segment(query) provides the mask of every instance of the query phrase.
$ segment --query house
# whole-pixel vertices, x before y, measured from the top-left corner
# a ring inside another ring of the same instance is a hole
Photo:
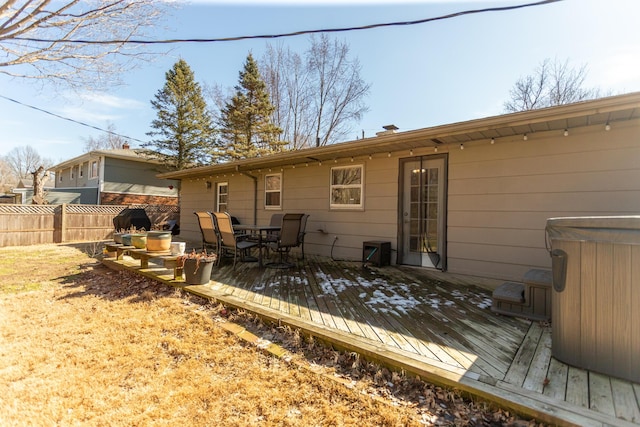
[[[390,241],[392,263],[444,271],[449,279],[469,280],[494,288],[504,280],[519,280],[532,268],[551,269],[551,261],[545,234],[546,220],[552,217],[597,215],[624,215],[640,213],[640,92],[572,104],[402,132],[390,126],[376,136],[349,142],[161,174],[160,177],[181,181],[181,228],[184,239],[198,241],[201,235],[193,211],[228,211],[245,223],[268,223],[272,213],[301,212],[310,214],[304,251],[342,259],[361,260],[365,241]]]
[[[47,199],[50,204],[70,203],[79,204],[119,205],[138,204],[165,205],[176,206],[178,202],[178,192],[179,182],[157,178],[156,174],[168,171],[161,163],[146,157],[138,150],[129,148],[129,144],[124,144],[123,149],[95,150],[52,166],[49,170],[56,173],[54,188],[47,189]]]

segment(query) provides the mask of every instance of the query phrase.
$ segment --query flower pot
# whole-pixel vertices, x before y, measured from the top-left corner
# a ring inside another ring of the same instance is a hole
[[[171,242],[170,244],[170,248],[171,254],[176,256],[185,254],[184,253],[186,248],[186,243],[184,242]]]
[[[192,285],[201,285],[209,283],[214,263],[214,261],[210,261],[199,259],[185,259],[183,269],[185,276],[185,283]]]
[[[125,233],[126,234],[122,234],[121,238],[122,240],[122,244],[125,246],[130,246],[132,245],[131,240],[131,234]]]
[[[158,251],[169,251],[171,244],[171,231],[149,231],[147,234],[146,245],[147,251],[155,252]]]
[[[122,244],[122,237],[124,233],[116,232],[114,232],[113,237],[114,242],[117,244]]]
[[[131,234],[131,245],[138,249],[144,249],[146,248],[147,238],[146,234],[137,233],[135,234]]]

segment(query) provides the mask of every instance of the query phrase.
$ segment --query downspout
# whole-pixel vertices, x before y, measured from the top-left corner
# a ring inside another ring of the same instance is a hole
[[[236,167],[236,171],[243,175],[252,179],[254,184],[254,196],[253,217],[253,224],[257,224],[257,209],[258,187],[258,178],[255,176],[248,173],[239,171],[239,167],[237,165]]]

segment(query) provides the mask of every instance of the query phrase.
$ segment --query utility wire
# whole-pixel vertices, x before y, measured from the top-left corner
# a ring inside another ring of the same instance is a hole
[[[21,37],[16,37],[13,39],[25,41],[50,43],[87,44],[103,45],[112,44],[139,44],[143,45],[162,44],[191,43],[203,43],[226,42],[256,39],[272,39],[310,34],[343,32],[365,30],[385,27],[414,25],[479,13],[507,11],[544,5],[562,1],[564,0],[543,0],[536,2],[509,6],[478,9],[462,11],[440,16],[410,21],[404,21],[385,23],[372,24],[360,26],[297,31],[293,32],[276,34],[256,35],[238,36],[234,37],[214,38],[173,39],[157,40],[138,40],[134,39],[116,40],[103,40],[73,39],[67,40]]]
[[[19,101],[5,96],[0,94],[0,98],[2,98],[15,103],[55,117],[61,119],[69,121],[74,123],[110,134],[116,136],[139,142],[143,144],[147,142],[138,139],[127,136],[105,129],[82,122],[77,120],[62,116],[57,114]]]

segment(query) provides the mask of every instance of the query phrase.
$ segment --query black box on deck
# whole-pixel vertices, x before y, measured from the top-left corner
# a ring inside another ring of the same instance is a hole
[[[387,265],[390,265],[391,251],[390,241],[365,241],[363,244],[363,257],[362,259],[363,263],[370,263],[380,267]]]

